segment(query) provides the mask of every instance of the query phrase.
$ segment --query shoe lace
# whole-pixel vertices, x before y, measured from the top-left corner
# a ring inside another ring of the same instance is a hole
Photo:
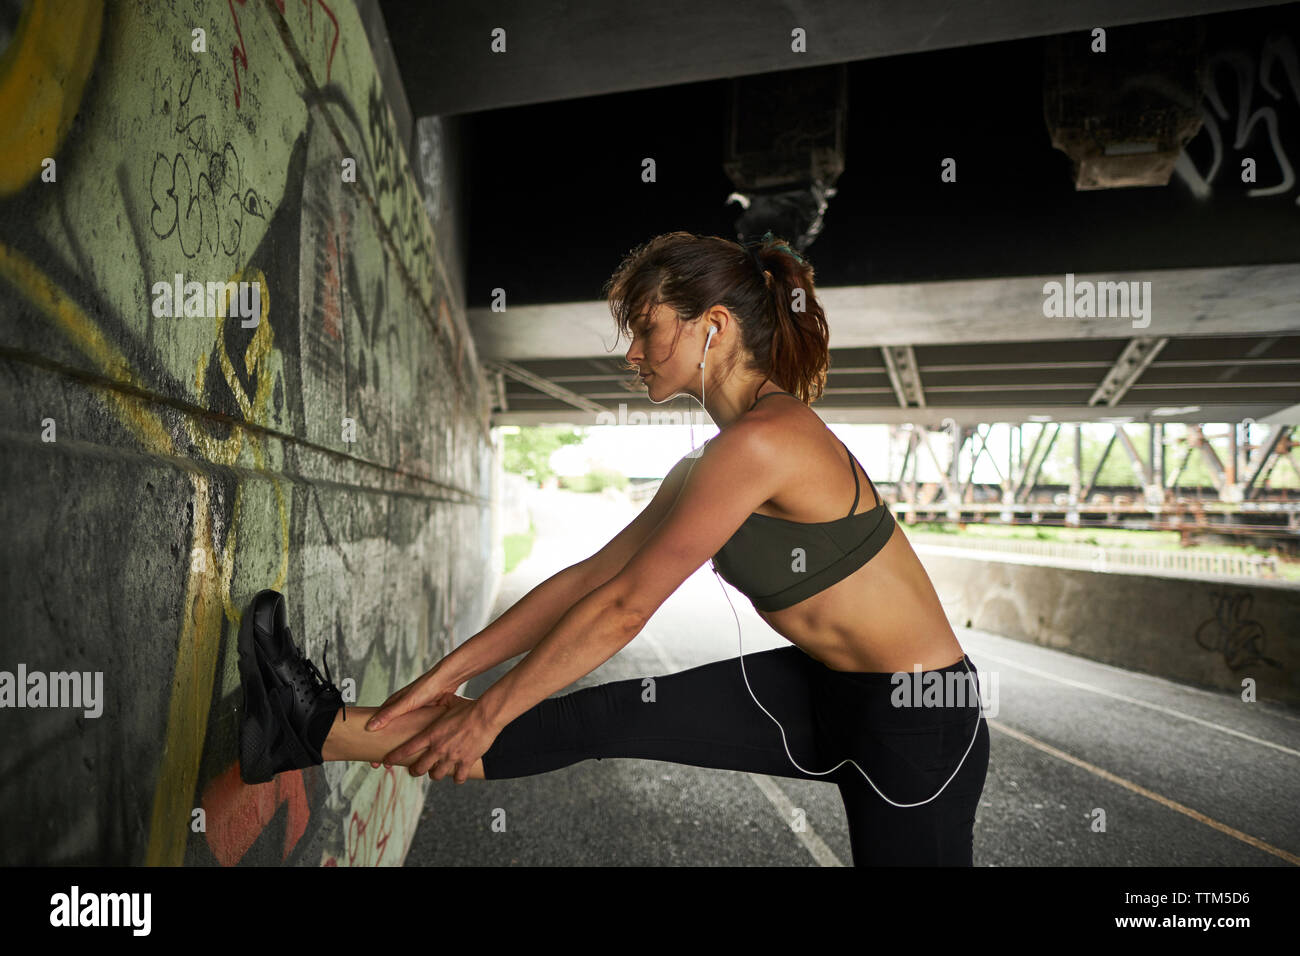
[[[328,690],[339,696],[344,721],[346,721],[346,705],[342,698],[341,691],[333,684],[327,658],[322,653],[322,660],[325,666],[325,675],[323,676],[312,661],[305,655],[299,655],[295,663],[295,681],[302,680],[311,691]],[[328,639],[326,645],[328,649]]]

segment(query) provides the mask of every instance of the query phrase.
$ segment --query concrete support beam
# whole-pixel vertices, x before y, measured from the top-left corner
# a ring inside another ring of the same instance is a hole
[[[1025,0],[991,0],[973,5],[934,0],[889,3],[831,0],[796,6],[740,0],[666,0],[651,4],[620,0],[556,7],[527,0],[495,0],[490,4],[447,5],[405,0],[380,0],[416,115],[464,113],[750,75],[791,69],[791,31],[797,27],[809,40],[796,57],[803,68],[1077,31],[1086,43],[1088,30],[1260,6],[1259,0],[1080,0],[1067,4]]]
[[[1183,149],[1201,128],[1204,23],[1196,18],[1141,25],[1126,31],[1127,42],[1111,50],[1105,33],[1085,39],[1068,33],[1045,40],[1044,112],[1053,146],[1071,157],[1077,190],[1167,185]]]
[[[1045,283],[1064,281],[1057,275],[819,288],[818,295],[831,327],[831,345],[834,349],[1056,339],[1113,338],[1133,331],[1130,320],[1119,318],[1045,318]],[[1084,274],[1076,275],[1075,282],[1152,282],[1152,298],[1159,304],[1146,331],[1150,336],[1295,334],[1295,303],[1300,301],[1300,263],[1275,265]],[[615,330],[606,301],[580,301],[540,305],[513,305],[503,314],[486,307],[467,309],[478,354],[484,359],[524,360],[583,357],[608,358]]]
[[[825,422],[835,424],[914,424],[938,427],[948,420],[969,426],[990,422],[1016,423],[1041,421],[1045,417],[1050,420],[1073,422],[1112,422],[1117,415],[1137,423],[1164,422],[1226,422],[1248,417],[1258,422],[1276,407],[1258,403],[1201,405],[1190,411],[1156,415],[1157,406],[1151,403],[1114,408],[1057,405],[1028,407],[1016,405],[929,406],[925,408],[904,408],[893,406],[838,406],[818,403],[811,406]],[[492,424],[536,425],[561,423],[575,425],[597,425],[597,412],[588,412],[566,405],[563,409],[545,410],[527,410],[517,401],[511,411],[493,415]],[[654,408],[647,402],[642,408],[648,412]],[[1290,424],[1300,424],[1298,415]]]
[[[606,407],[529,371],[513,363],[506,361],[484,363],[489,368],[512,378],[537,390],[567,403],[575,408],[598,414],[609,411]],[[494,423],[500,423],[498,418]]]

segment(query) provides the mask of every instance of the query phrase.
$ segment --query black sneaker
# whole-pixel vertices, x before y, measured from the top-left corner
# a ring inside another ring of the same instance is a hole
[[[321,748],[333,724],[334,716],[342,706],[344,719],[347,712],[339,689],[331,682],[327,661],[325,677],[296,647],[289,629],[283,595],[270,589],[260,591],[251,601],[242,620],[239,639],[239,667],[244,696],[239,735],[241,779],[247,784],[266,783],[278,773],[322,764]]]

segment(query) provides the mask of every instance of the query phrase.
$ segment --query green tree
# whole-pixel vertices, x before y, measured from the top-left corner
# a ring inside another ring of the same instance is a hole
[[[613,487],[623,491],[629,483],[627,476],[613,469],[598,467],[590,470],[585,474],[576,476],[561,477],[559,481],[560,487],[568,490],[580,492],[601,492],[608,487]]]
[[[506,471],[521,475],[540,484],[555,475],[549,464],[552,453],[564,446],[581,443],[586,438],[584,434],[570,426],[520,426],[517,431],[507,430],[504,435],[504,452],[503,467]]]

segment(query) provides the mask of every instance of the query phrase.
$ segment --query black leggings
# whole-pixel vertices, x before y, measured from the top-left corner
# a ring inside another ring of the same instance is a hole
[[[973,865],[973,828],[989,761],[989,733],[962,662],[928,673],[961,674],[961,680],[944,679],[946,706],[895,706],[901,692],[890,673],[833,671],[796,646],[746,654],[743,660],[753,694],[784,728],[790,754],[806,770],[823,771],[852,756],[886,797],[897,803],[914,803],[932,796],[951,775],[969,746],[962,768],[935,799],[920,806],[899,808],[883,800],[850,762],[825,775],[805,774],[790,762],[778,726],[757,707],[747,688],[738,658],[714,662],[669,675],[613,681],[544,700],[506,725],[482,758],[486,779],[523,777],[550,771],[592,758],[627,757],[836,783],[844,802],[854,865]],[[960,682],[969,693],[951,697]]]

